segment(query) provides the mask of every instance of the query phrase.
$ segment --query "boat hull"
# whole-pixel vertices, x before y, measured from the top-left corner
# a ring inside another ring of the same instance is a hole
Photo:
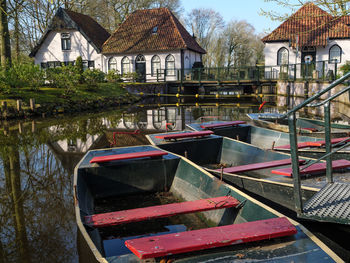
[[[168,191],[182,201],[189,201],[220,196],[230,195],[240,201],[243,205],[238,209],[229,208],[203,212],[201,217],[209,226],[236,224],[274,218],[284,216],[279,213],[257,201],[246,194],[220,180],[193,163],[175,154],[168,153],[167,157],[150,160],[139,159],[132,161],[123,161],[101,165],[88,163],[92,158],[98,156],[156,149],[151,146],[131,147],[88,152],[75,169],[74,183],[75,195],[75,208],[78,228],[81,236],[97,262],[139,262],[138,258],[129,252],[121,255],[106,255],[107,249],[104,243],[112,240],[103,240],[98,229],[86,226],[84,222],[84,217],[95,212],[96,199],[107,199],[115,196],[143,195],[147,193],[162,191]],[[279,238],[257,243],[244,244],[189,253],[169,256],[164,260],[174,260],[178,262],[201,262],[205,259],[222,262],[223,258],[240,262],[261,260],[287,258],[295,262],[302,262],[305,258],[320,262],[334,262],[340,259],[319,240],[298,223],[290,220],[295,226],[298,232],[294,236]],[[109,190],[105,192],[102,183],[97,182],[101,179],[105,183],[110,184],[105,186]]]

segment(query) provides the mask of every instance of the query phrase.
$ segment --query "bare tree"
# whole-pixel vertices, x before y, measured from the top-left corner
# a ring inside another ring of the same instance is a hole
[[[185,19],[186,24],[194,36],[196,36],[199,43],[207,52],[207,55],[204,56],[203,59],[204,64],[211,64],[211,60],[212,60],[210,48],[212,43],[215,39],[222,31],[224,27],[224,21],[221,15],[217,12],[211,9],[198,8],[200,9],[194,9],[189,13]]]
[[[279,6],[291,11],[286,13],[282,13],[272,10],[268,10],[262,9],[260,14],[268,17],[274,20],[283,21],[287,19],[290,15],[290,13],[294,13],[298,9],[305,4],[309,2],[312,2],[334,16],[343,16],[349,14],[350,0],[264,0],[265,2],[269,2],[273,3],[278,6]]]

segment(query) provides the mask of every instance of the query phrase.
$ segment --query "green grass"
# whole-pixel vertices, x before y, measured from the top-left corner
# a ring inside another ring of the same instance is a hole
[[[21,100],[28,105],[30,98],[34,98],[36,104],[46,104],[55,103],[57,104],[62,103],[62,104],[68,101],[79,102],[79,101],[96,100],[106,98],[117,98],[121,96],[126,94],[128,92],[118,83],[101,83],[96,87],[90,87],[85,84],[79,85],[74,92],[67,93],[66,95],[63,89],[54,88],[50,87],[41,87],[36,91],[29,88],[12,88],[9,94],[0,93],[0,101],[7,101],[9,106],[16,106],[16,100],[20,99]]]

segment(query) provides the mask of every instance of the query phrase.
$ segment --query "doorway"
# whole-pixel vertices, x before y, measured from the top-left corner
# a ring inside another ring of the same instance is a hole
[[[145,59],[143,55],[139,55],[136,57],[135,64],[135,70],[137,74],[137,81],[140,82],[146,82],[146,63]]]

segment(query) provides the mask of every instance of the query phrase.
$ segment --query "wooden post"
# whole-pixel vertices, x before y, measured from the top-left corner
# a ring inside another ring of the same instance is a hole
[[[3,123],[4,133],[5,136],[9,134],[9,125],[7,121],[6,121]]]
[[[35,121],[33,119],[32,124],[32,133],[35,133],[36,127]]]
[[[30,109],[33,111],[35,111],[35,100],[36,99],[32,98],[30,100]]]
[[[23,124],[24,123],[20,122],[18,124],[18,129],[20,134],[24,133],[23,132]]]
[[[16,102],[17,106],[17,111],[20,112],[21,112],[22,108],[22,101],[21,100],[17,100]]]
[[[1,104],[1,110],[3,114],[2,113],[3,117],[3,118],[7,118],[8,113],[7,108],[8,110],[7,106],[7,102],[6,101],[2,101]]]

